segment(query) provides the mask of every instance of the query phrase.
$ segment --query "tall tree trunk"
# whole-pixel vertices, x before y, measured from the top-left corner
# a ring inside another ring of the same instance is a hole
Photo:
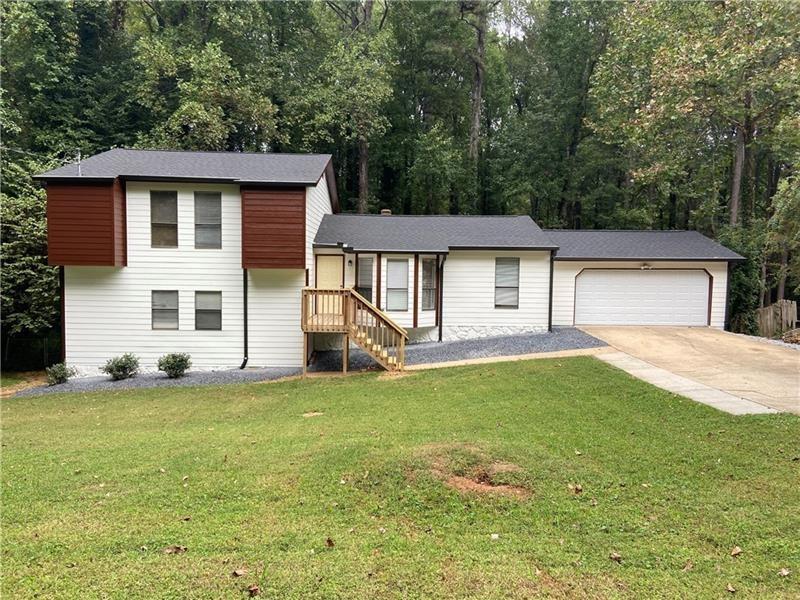
[[[677,225],[677,195],[671,191],[669,195],[668,225],[668,229],[675,229]]]
[[[357,212],[362,214],[368,212],[369,183],[368,168],[369,150],[368,139],[363,135],[358,138],[358,191],[359,189]]]
[[[760,279],[761,289],[759,304],[759,308],[764,308],[767,304],[767,296],[769,292],[767,285],[767,259],[766,254],[762,259]]]
[[[779,278],[778,283],[776,300],[779,301],[785,299],[785,292],[787,277],[788,253],[788,248],[784,245],[781,253]]]
[[[742,126],[736,125],[736,140],[730,199],[729,204],[729,224],[734,227],[739,225],[739,216],[741,200],[742,177],[745,155],[745,134]]]
[[[476,52],[473,59],[474,67],[474,77],[471,92],[471,116],[468,153],[471,160],[476,163],[479,155],[479,148],[481,124],[482,97],[485,74],[485,41],[488,16],[486,8],[479,4],[476,10],[477,22],[474,26],[476,33]]]

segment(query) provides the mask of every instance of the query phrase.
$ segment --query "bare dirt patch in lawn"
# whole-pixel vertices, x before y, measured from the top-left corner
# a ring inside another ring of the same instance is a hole
[[[507,461],[494,459],[484,450],[472,444],[432,444],[423,447],[420,453],[427,464],[427,471],[447,486],[462,493],[510,497],[522,500],[529,498],[533,492],[528,488],[515,481],[508,480],[508,474],[522,473],[522,467]]]
[[[15,373],[13,377],[0,377],[0,398],[5,398],[10,397],[19,392],[26,389],[42,385],[47,382],[46,373],[43,371],[31,371],[27,372]],[[12,382],[9,385],[8,381]]]

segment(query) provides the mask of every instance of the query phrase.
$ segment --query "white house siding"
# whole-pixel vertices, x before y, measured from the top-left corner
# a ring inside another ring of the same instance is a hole
[[[444,268],[443,301],[443,340],[462,339],[529,332],[545,332],[548,327],[550,253],[537,251],[512,252],[454,251],[447,258]],[[519,291],[519,308],[495,308],[495,257],[516,257],[520,258]]]
[[[86,374],[97,374],[97,368],[112,357],[128,351],[137,354],[144,370],[155,370],[158,357],[169,352],[189,352],[195,368],[202,369],[239,366],[243,356],[243,314],[241,248],[241,213],[239,187],[226,185],[128,182],[127,187],[127,229],[128,267],[118,268],[69,266],[65,268],[65,296],[66,360]],[[178,190],[178,248],[150,248],[150,194],[151,190]],[[194,249],[194,195],[195,191],[222,191],[222,249]],[[222,291],[222,331],[195,331],[194,326],[194,291]],[[153,330],[151,326],[151,294],[152,290],[177,290],[179,294],[179,330]]]
[[[574,321],[575,278],[581,270],[590,268],[603,269],[638,269],[643,265],[643,261],[560,261],[556,260],[554,266],[553,289],[553,324],[560,326],[572,326]],[[705,269],[713,276],[711,307],[711,327],[724,328],[727,287],[727,262],[667,261],[653,261],[647,263],[654,269]]]
[[[306,191],[306,267],[308,270],[309,280],[309,284],[313,286],[315,279],[315,272],[313,242],[318,230],[324,215],[332,213],[332,210],[326,176],[324,174],[315,187],[308,187]]]
[[[303,335],[301,328],[301,290],[305,283],[305,273],[299,269],[249,269],[248,274],[248,328],[249,366],[289,367],[302,365]]]

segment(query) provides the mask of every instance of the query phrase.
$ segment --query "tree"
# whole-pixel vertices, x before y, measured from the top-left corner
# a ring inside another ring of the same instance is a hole
[[[327,81],[318,98],[329,111],[324,115],[328,117],[336,116],[340,123],[340,128],[345,138],[356,141],[358,149],[358,198],[357,209],[359,213],[367,213],[369,198],[369,144],[371,138],[384,132],[388,122],[380,112],[391,92],[386,65],[389,55],[389,37],[383,29],[389,9],[388,0],[384,0],[382,16],[377,24],[372,22],[377,18],[373,14],[374,0],[353,1],[338,3],[332,0],[327,0],[327,4],[342,21],[349,34],[337,43],[323,67],[322,71]]]
[[[0,244],[0,262],[2,266],[2,316],[3,346],[7,351],[10,339],[15,336],[43,334],[57,324],[59,313],[59,296],[58,269],[47,265],[47,235],[45,213],[46,207],[45,192],[31,180],[30,174],[59,166],[59,162],[34,158],[27,154],[4,151],[2,155],[3,189],[0,193],[0,220],[2,224],[2,240]]]

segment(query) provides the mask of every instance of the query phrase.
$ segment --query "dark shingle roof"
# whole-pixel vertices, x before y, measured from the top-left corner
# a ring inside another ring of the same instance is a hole
[[[694,231],[608,230],[545,230],[546,235],[559,247],[555,260],[575,260],[582,259],[605,260],[709,260],[732,261],[744,260],[741,256],[718,243]]]
[[[556,247],[529,216],[425,216],[347,215],[325,215],[314,241],[316,247],[334,247],[343,246],[346,250],[366,252],[416,252],[443,253],[456,249],[552,249]]]
[[[81,177],[87,179],[112,179],[116,177],[133,178],[156,178],[229,181],[237,183],[274,183],[312,185],[317,183],[331,160],[331,156],[327,154],[286,154],[219,152],[201,152],[129,149],[117,148],[87,158],[81,162]],[[45,180],[72,179],[78,178],[77,164],[71,164],[40,174],[35,178]]]

